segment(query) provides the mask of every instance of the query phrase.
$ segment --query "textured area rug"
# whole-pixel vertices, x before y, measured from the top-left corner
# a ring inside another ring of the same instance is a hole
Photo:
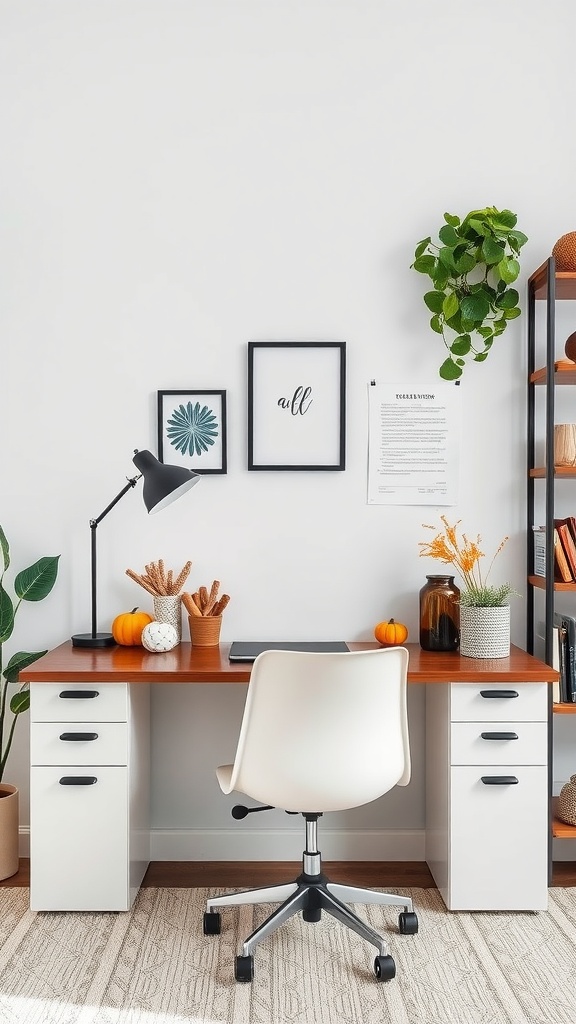
[[[222,934],[211,938],[201,933],[205,898],[217,889],[142,888],[131,913],[33,913],[28,910],[28,889],[0,889],[0,1024],[331,1024],[457,1024],[576,1024],[576,889],[551,888],[547,913],[448,913],[436,889],[411,890],[421,926],[417,936],[400,936],[394,909],[358,906],[358,911],[388,937],[397,968],[396,979],[379,984],[371,971],[375,950],[325,914],[316,926],[294,918],[256,949],[254,983],[236,983],[233,978],[234,957],[243,938],[269,913],[270,906],[231,909],[222,913]]]

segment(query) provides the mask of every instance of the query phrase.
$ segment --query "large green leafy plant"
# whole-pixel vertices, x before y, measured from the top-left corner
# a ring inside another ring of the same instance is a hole
[[[3,645],[12,635],[16,615],[22,601],[37,602],[45,598],[53,588],[57,577],[59,556],[43,557],[17,574],[14,580],[15,601],[11,598],[4,586],[5,574],[10,565],[10,548],[4,532],[0,525],[0,548],[2,559],[0,579],[0,782],[2,781],[7,760],[12,744],[17,717],[29,708],[29,691],[26,684],[8,700],[9,685],[17,683],[19,671],[32,664],[47,652],[18,652],[12,656],[5,667],[3,663]]]
[[[467,357],[479,363],[486,359],[495,339],[505,331],[509,321],[521,316],[518,290],[510,287],[520,274],[519,251],[528,240],[526,235],[516,229],[517,217],[512,211],[489,208],[472,211],[462,219],[446,212],[435,243],[430,236],[417,243],[412,269],[431,278],[433,289],[424,293],[424,302],[432,314],[430,325],[433,332],[442,336],[448,355],[438,370],[440,377],[446,380],[456,380],[462,375]]]

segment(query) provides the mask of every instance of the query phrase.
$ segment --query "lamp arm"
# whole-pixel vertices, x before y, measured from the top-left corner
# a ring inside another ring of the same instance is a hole
[[[95,638],[97,633],[97,603],[96,598],[97,594],[96,547],[96,530],[98,525],[102,520],[126,493],[135,486],[142,474],[136,476],[128,479],[126,484],[116,496],[100,514],[97,518],[90,520],[91,538],[91,632],[92,638]]]

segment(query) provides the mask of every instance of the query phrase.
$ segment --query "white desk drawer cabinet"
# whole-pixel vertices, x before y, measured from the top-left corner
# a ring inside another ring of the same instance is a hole
[[[455,683],[442,686],[431,684],[426,687],[427,740],[426,805],[427,809],[426,858],[448,910],[545,910],[548,903],[548,741],[547,734],[548,696],[546,683],[498,684]]]
[[[31,683],[30,906],[34,911],[117,911],[130,909],[149,862],[149,684],[107,683],[85,684]]]

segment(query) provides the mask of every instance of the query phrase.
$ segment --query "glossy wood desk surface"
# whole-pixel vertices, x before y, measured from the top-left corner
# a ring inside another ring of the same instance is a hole
[[[49,652],[35,663],[20,672],[19,682],[97,682],[206,683],[247,683],[250,677],[251,665],[247,663],[231,663],[228,658],[230,644],[206,648],[193,647],[189,642],[183,642],[171,651],[158,654],[147,652],[144,648],[119,646],[101,649],[74,648],[69,641]],[[559,678],[556,671],[519,648],[512,645],[509,658],[497,659],[472,659],[460,656],[459,652],[437,653],[423,651],[418,644],[406,644],[409,654],[408,683],[489,682],[513,683],[530,682],[550,682]],[[374,642],[347,642],[351,651],[374,650],[380,646]]]

